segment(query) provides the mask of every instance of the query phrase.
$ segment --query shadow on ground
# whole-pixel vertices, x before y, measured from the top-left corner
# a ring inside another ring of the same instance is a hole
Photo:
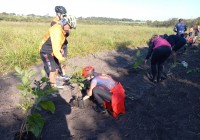
[[[66,86],[64,90],[60,90],[60,94],[50,98],[56,103],[56,110],[55,114],[46,114],[46,123],[42,135],[42,140],[64,140],[69,139],[80,140],[163,140],[186,140],[190,139],[195,140],[200,140],[200,80],[200,76],[199,72],[186,73],[189,70],[193,70],[200,67],[200,58],[199,56],[200,48],[197,46],[189,48],[185,51],[181,50],[178,56],[180,62],[184,60],[189,64],[188,68],[178,65],[172,68],[169,59],[165,66],[166,71],[170,70],[171,74],[167,79],[160,83],[155,84],[150,82],[146,77],[145,74],[149,70],[149,66],[140,65],[139,69],[136,70],[132,67],[134,62],[133,57],[138,49],[132,49],[125,46],[123,41],[122,43],[118,44],[119,48],[113,51],[106,51],[93,54],[83,58],[76,57],[69,60],[69,62],[75,66],[83,67],[89,65],[94,66],[97,72],[107,73],[117,80],[121,82],[126,91],[126,114],[122,116],[117,120],[108,114],[98,114],[92,110],[93,103],[88,99],[87,107],[81,109],[74,107],[70,107],[68,103],[71,95],[72,90]],[[10,104],[10,100],[16,90],[14,87],[17,83],[16,78],[12,77],[11,79],[16,82],[8,85],[7,81],[0,85],[6,85],[0,94],[5,98],[1,100],[1,116],[0,130],[2,140],[11,140],[15,130],[19,128],[20,118],[19,111],[14,104]],[[144,59],[147,52],[147,48],[139,48],[141,52],[141,58]],[[42,65],[35,66],[35,70],[39,71],[42,69]],[[10,123],[5,119],[10,118],[11,123]],[[69,72],[74,70],[69,68]]]

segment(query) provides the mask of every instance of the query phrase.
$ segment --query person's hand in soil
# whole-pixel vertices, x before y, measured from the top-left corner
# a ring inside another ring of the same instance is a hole
[[[87,95],[83,97],[83,100],[89,99],[91,97]]]

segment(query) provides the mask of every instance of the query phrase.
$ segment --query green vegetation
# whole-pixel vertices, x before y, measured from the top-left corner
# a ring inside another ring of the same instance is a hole
[[[190,70],[189,71],[188,69],[187,74],[196,73],[200,73],[200,68],[195,68]]]
[[[173,26],[177,23],[178,19],[179,18],[174,18],[164,21],[153,21],[149,20],[145,21],[139,20],[135,20],[124,18],[120,19],[116,18],[98,17],[89,17],[85,18],[81,17],[77,17],[79,24],[92,25],[121,25],[138,26],[142,26],[161,27],[168,27]],[[54,17],[52,17],[48,15],[40,16],[32,14],[26,15],[17,15],[14,13],[8,13],[2,12],[4,13],[0,13],[0,21],[6,21],[25,22],[44,22],[49,23],[49,21]],[[185,22],[188,26],[189,27],[193,26],[195,24],[200,24],[200,17],[192,19],[184,19]]]
[[[107,50],[126,48],[136,48],[146,46],[146,42],[152,34],[164,34],[162,33],[174,34],[172,25],[174,26],[178,19],[172,19],[168,21],[143,21],[127,19],[120,19],[108,18],[96,17],[86,18],[78,17],[77,20],[78,26],[76,30],[72,30],[70,35],[68,38],[69,43],[68,54],[69,58],[76,56],[83,56],[100,51]],[[50,21],[52,17],[46,16],[37,16],[33,15],[23,16],[19,16],[14,14],[0,13],[0,73],[6,73],[14,70],[15,65],[21,68],[26,68],[41,61],[38,48],[41,43],[43,36],[50,26]],[[187,24],[195,23],[199,22],[199,18],[192,20],[186,20]]]
[[[138,70],[139,67],[143,61],[143,59],[142,59],[140,50],[139,49],[136,53],[135,57],[134,55],[133,58],[134,62],[133,67],[135,70]]]
[[[142,46],[146,46],[146,40],[148,40],[151,35],[156,33],[158,34],[169,33],[173,33],[171,28],[162,28],[148,27],[121,25],[83,25],[78,23],[77,29],[72,31],[68,39],[69,43],[68,45],[69,47],[69,58],[76,56],[82,56],[99,51],[106,50],[116,49],[129,47],[134,48]],[[41,61],[38,51],[38,48],[41,43],[43,36],[50,26],[49,23],[22,22],[9,22],[1,21],[0,24],[0,73],[5,72],[12,71],[16,65],[22,68],[27,68],[32,65]]]
[[[48,28],[44,23],[35,23],[15,22],[0,22],[0,72],[6,72],[12,70],[15,66],[19,66],[22,68],[26,68],[34,63],[39,61],[38,51],[38,47],[42,39],[42,36]]]
[[[20,78],[21,82],[17,85],[17,89],[19,89],[22,97],[22,101],[23,102],[19,103],[19,107],[23,110],[25,117],[20,130],[20,140],[21,138],[21,137],[24,132],[26,133],[30,131],[37,137],[39,137],[42,131],[45,121],[41,113],[42,110],[46,110],[51,112],[52,113],[56,112],[55,111],[55,107],[54,103],[46,98],[48,96],[58,91],[58,89],[52,89],[50,85],[49,79],[45,77],[45,73],[43,71],[43,76],[40,81],[34,81],[33,78],[34,74],[35,76],[35,72],[31,70],[25,70],[18,68],[20,67],[15,67],[16,73],[16,75]],[[41,88],[43,84],[47,85],[45,89]],[[33,88],[32,88],[31,84],[33,84],[37,87]]]

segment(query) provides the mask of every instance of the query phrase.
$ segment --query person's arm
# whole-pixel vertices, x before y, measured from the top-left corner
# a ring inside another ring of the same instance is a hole
[[[149,45],[148,53],[147,54],[145,60],[148,60],[151,55],[153,51],[153,49],[154,43],[152,42],[150,42]]]
[[[94,88],[94,86],[95,88],[97,84],[96,80],[92,80],[90,84],[90,87],[87,91],[87,95],[83,97],[83,100],[85,100],[91,97],[89,96],[92,96],[92,92]]]
[[[176,32],[177,32],[177,23],[174,27],[173,31]]]
[[[185,25],[185,30],[183,31],[187,31],[187,25]]]
[[[196,29],[194,35],[194,36],[198,36],[198,29]]]
[[[51,42],[52,44],[53,54],[59,61],[63,61],[66,59],[62,56],[61,52],[60,52],[64,42],[65,38],[65,37],[62,32],[62,28],[58,28],[58,27],[55,28],[56,25],[54,25],[54,26],[50,31]]]
[[[69,31],[68,33],[67,31],[65,36],[68,37],[70,35]]]

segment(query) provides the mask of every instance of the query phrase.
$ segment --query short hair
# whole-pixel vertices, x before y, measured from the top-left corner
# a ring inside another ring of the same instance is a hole
[[[179,22],[183,21],[182,17],[181,19],[180,17]]]

